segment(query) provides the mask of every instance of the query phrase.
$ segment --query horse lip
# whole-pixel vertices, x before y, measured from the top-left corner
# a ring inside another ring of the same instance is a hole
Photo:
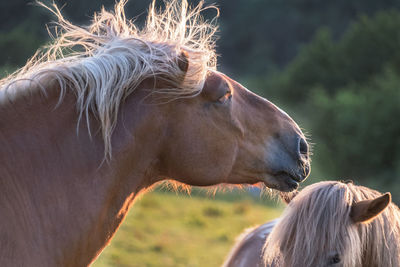
[[[275,174],[276,179],[282,180],[285,185],[284,187],[281,187],[280,191],[289,192],[295,190],[299,187],[299,183],[302,181],[300,180],[294,176],[286,172],[279,172],[276,176]]]
[[[279,191],[286,192],[290,192],[296,190],[299,186],[299,184],[301,180],[293,175],[285,171],[278,171],[280,172],[270,173],[269,172],[269,176],[274,178],[273,179],[276,181],[272,183],[265,180],[263,181],[267,187],[278,190]]]
[[[276,173],[275,172],[274,176],[279,177],[279,176],[283,176],[289,178],[297,183],[299,183],[303,181],[304,180],[299,177],[295,176],[288,172],[284,171],[280,171]]]

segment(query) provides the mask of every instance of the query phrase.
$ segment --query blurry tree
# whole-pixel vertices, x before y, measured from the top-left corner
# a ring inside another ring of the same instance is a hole
[[[289,64],[285,70],[258,82],[259,86],[268,89],[263,93],[278,99],[286,106],[301,114],[312,133],[315,145],[315,157],[319,168],[329,177],[357,179],[383,187],[389,186],[400,189],[397,182],[400,177],[400,89],[400,12],[393,10],[378,13],[372,17],[363,16],[356,23],[352,24],[338,41],[334,40],[330,31],[326,28],[321,29],[310,43],[302,49],[294,60]]]
[[[316,154],[318,163],[328,176],[371,182],[380,186],[394,185],[400,189],[397,182],[400,176],[400,76],[389,68],[385,72],[377,76],[370,82],[362,85],[352,84],[337,91],[333,96],[329,96],[323,88],[317,88],[311,93],[309,117],[313,135],[316,139]]]
[[[349,83],[368,83],[373,76],[382,72],[387,65],[391,65],[395,69],[400,70],[400,33],[399,29],[400,25],[400,12],[392,10],[385,12],[381,12],[372,18],[364,16],[356,23],[352,24],[339,41],[335,42],[330,31],[326,28],[320,29],[311,43],[304,47],[283,72],[279,73],[277,78],[275,78],[273,87],[280,98],[291,104],[295,104],[305,100],[314,86],[322,86],[332,94],[343,86]]]
[[[400,0],[354,0],[350,1],[346,0],[327,1],[313,0],[239,0],[233,1],[221,0],[216,2],[221,8],[221,39],[219,43],[223,66],[230,72],[241,75],[246,74],[264,75],[276,67],[281,68],[291,61],[296,55],[302,45],[308,43],[320,27],[326,27],[330,30],[334,39],[338,38],[346,29],[348,25],[362,15],[372,15],[381,10],[400,8]]]
[[[233,1],[223,0],[206,0],[207,3],[215,3],[221,8],[220,27],[220,36],[218,52],[222,55],[220,62],[221,68],[231,74],[244,75],[264,75],[273,69],[283,67],[293,59],[302,45],[309,42],[317,30],[322,26],[329,28],[335,40],[340,35],[350,23],[362,15],[371,15],[380,10],[386,10],[390,8],[400,8],[400,0],[342,0],[330,1],[304,0],[237,0]],[[12,1],[0,1],[0,33],[7,34],[14,31],[20,24],[27,23],[30,28],[24,28],[21,35],[32,34],[37,38],[36,43],[43,43],[47,40],[44,25],[53,19],[49,12],[40,7],[36,7],[33,0],[14,0]],[[66,18],[76,23],[86,24],[95,11],[99,11],[102,5],[108,9],[114,4],[115,0],[84,1],[78,0],[55,0],[58,6],[63,7],[62,11]],[[143,16],[151,0],[130,0],[127,5],[127,13],[130,18],[139,16],[138,20],[143,21]],[[26,62],[20,60],[21,55],[8,52],[8,61],[13,65],[19,66]],[[34,47],[28,42],[25,51],[35,51]],[[200,0],[189,0],[192,5],[196,4]],[[20,46],[15,38],[13,44]],[[51,0],[42,0],[46,3],[51,3]],[[1,57],[0,66],[5,63]],[[157,0],[157,4],[162,4],[162,0]],[[1,38],[0,44],[4,42]]]

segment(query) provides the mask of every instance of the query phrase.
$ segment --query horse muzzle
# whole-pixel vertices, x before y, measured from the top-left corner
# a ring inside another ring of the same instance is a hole
[[[297,171],[279,171],[271,175],[277,180],[278,186],[275,188],[281,191],[288,192],[292,191],[297,189],[300,183],[304,181],[308,176],[310,172],[310,164],[308,163],[304,166],[302,166],[297,169]]]
[[[304,181],[309,175],[311,170],[308,145],[304,138],[300,136],[296,136],[291,142],[283,139],[275,139],[267,143],[267,152],[266,161],[268,168],[267,174],[263,179],[264,182],[268,187],[287,192],[297,189],[300,183]]]

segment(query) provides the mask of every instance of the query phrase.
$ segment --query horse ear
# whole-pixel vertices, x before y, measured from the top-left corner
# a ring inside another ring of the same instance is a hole
[[[184,73],[186,73],[189,67],[189,63],[188,54],[185,50],[181,50],[181,52],[177,58],[177,63],[180,70]]]
[[[297,196],[299,192],[297,191],[293,191],[295,192],[286,193],[288,192],[280,192],[280,194],[279,195],[282,200],[287,204],[289,204],[295,196]]]
[[[386,193],[381,196],[376,198],[376,199],[360,201],[352,205],[350,215],[351,219],[356,223],[361,222],[367,222],[373,219],[381,213],[390,204],[391,200],[391,195],[390,193]]]

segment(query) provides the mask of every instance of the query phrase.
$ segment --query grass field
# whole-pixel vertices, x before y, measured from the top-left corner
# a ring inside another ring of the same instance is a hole
[[[232,201],[226,198],[188,195],[160,192],[152,192],[146,194],[134,204],[127,217],[109,246],[103,252],[92,266],[96,267],[123,266],[139,267],[149,266],[176,267],[183,266],[187,267],[192,266],[220,266],[234,242],[236,237],[246,228],[262,223],[268,220],[279,216],[282,209],[279,205],[267,204],[261,198],[241,197],[237,201]]]

